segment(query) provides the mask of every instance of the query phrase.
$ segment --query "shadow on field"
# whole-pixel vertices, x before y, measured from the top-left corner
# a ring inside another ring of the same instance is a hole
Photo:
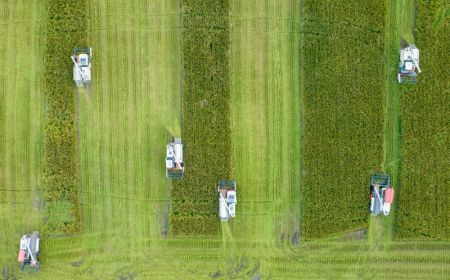
[[[156,217],[157,220],[159,225],[159,230],[161,237],[166,238],[167,238],[169,234],[169,230],[170,208],[170,181],[167,181],[166,186],[166,201],[161,203],[161,205],[157,208]]]
[[[16,279],[15,275],[13,271],[10,271],[9,267],[8,266],[4,266],[3,269],[2,273],[3,277],[4,280],[14,280]]]
[[[131,280],[135,279],[136,275],[136,273],[132,272],[127,273],[119,272],[115,274],[115,279],[124,280]]]
[[[271,275],[264,275],[261,271],[261,264],[260,260],[255,258],[245,256],[241,256],[237,258],[228,258],[226,261],[225,267],[224,269],[209,273],[209,277],[213,279],[250,279],[254,280],[267,279],[272,279]]]

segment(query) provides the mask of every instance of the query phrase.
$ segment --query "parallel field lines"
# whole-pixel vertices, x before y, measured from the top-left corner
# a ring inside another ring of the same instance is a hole
[[[0,264],[4,267],[15,266],[18,242],[23,233],[37,229],[42,225],[42,211],[44,206],[42,181],[43,129],[44,108],[42,86],[42,70],[43,25],[41,21],[44,12],[43,5],[35,2],[31,5],[26,0],[20,1],[9,1],[0,3],[0,58],[0,226]]]
[[[299,138],[299,87],[298,36],[299,1],[282,2],[278,1],[242,1],[232,3],[231,10],[232,39],[231,54],[231,92],[234,158],[239,199],[238,209],[239,213],[234,224],[236,237],[241,238],[245,237],[269,243],[290,242],[291,238],[298,239],[299,223],[299,151],[300,147]]]

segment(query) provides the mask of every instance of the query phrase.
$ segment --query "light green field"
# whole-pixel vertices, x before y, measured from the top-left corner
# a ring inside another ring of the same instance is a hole
[[[231,102],[235,173],[239,191],[239,214],[235,222],[235,237],[244,237],[272,245],[283,241],[290,243],[292,238],[298,240],[300,216],[299,208],[300,181],[300,124],[298,35],[299,3],[295,1],[289,1],[281,5],[281,1],[269,1],[263,5],[257,0],[232,3],[231,10],[232,39],[231,60]]]
[[[42,225],[42,212],[44,207],[42,178],[43,158],[44,109],[42,85],[43,57],[43,25],[41,21],[43,17],[43,6],[34,1],[30,6],[30,1],[23,0],[19,1],[0,1],[0,169],[0,270],[3,270],[3,265],[15,261],[21,234],[34,230]]]
[[[180,20],[178,0],[162,1],[119,1],[94,0],[90,2],[89,39],[94,51],[94,69],[92,91],[78,91],[79,135],[79,149],[83,218],[83,232],[79,236],[42,238],[42,269],[40,273],[19,273],[16,257],[20,235],[43,225],[39,201],[42,186],[43,95],[41,90],[43,37],[42,30],[43,6],[26,6],[26,0],[0,4],[0,24],[4,27],[0,32],[0,141],[0,269],[6,267],[20,279],[350,279],[445,279],[450,273],[450,242],[398,242],[391,239],[391,220],[381,223],[379,219],[372,219],[368,239],[362,239],[357,233],[291,246],[298,239],[300,211],[300,112],[301,108],[299,48],[300,1],[231,1],[231,90],[234,163],[239,199],[236,220],[223,224],[221,235],[207,238],[165,238],[168,195],[163,160],[169,131],[179,130],[177,123],[180,117]],[[385,167],[396,169],[398,99],[391,108],[387,100],[386,149]],[[399,39],[392,37],[398,30],[394,28],[385,35],[392,39],[386,49],[390,60]],[[395,86],[387,72],[387,88],[394,93]],[[395,63],[387,59],[391,73]]]

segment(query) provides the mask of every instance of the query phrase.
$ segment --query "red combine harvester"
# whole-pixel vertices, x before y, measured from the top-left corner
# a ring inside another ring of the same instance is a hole
[[[374,174],[371,179],[371,183],[370,206],[371,215],[376,216],[382,213],[386,216],[390,214],[391,203],[393,202],[394,194],[394,189],[390,185],[390,176],[386,174]]]
[[[21,270],[24,271],[26,265],[34,268],[38,272],[40,268],[39,255],[39,244],[40,240],[39,236],[39,232],[35,231],[31,235],[31,236],[27,234],[23,235],[20,241],[20,247],[18,256],[18,260],[21,265]]]

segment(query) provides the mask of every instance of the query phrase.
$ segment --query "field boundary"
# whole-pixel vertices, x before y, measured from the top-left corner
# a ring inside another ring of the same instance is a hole
[[[300,218],[298,231],[299,233],[298,241],[300,244],[303,230],[303,221],[302,223],[304,207],[302,189],[302,176],[303,156],[302,158],[303,150],[303,116],[304,112],[303,93],[303,81],[302,60],[302,41],[303,27],[302,23],[303,19],[302,14],[302,8],[303,0],[299,0],[299,12],[300,14],[298,24],[298,62],[299,80],[300,78],[299,87],[299,106],[300,110],[299,115],[299,129],[300,133],[299,140],[299,172],[298,170],[299,178],[299,191],[298,189],[299,197],[299,209],[300,213],[299,220]]]

